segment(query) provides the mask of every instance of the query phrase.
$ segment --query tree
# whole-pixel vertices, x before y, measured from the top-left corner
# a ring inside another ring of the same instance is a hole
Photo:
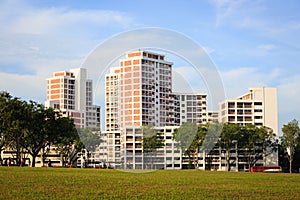
[[[196,134],[190,146],[189,145],[189,150],[193,157],[194,169],[198,169],[198,154],[200,150],[200,148],[204,142],[206,134],[207,134],[208,127],[212,125],[210,124],[206,123],[208,124],[202,124],[198,125],[197,133]]]
[[[61,117],[56,120],[57,128],[57,139],[53,141],[53,145],[56,145],[61,155],[62,166],[66,166],[66,163],[71,162],[71,156],[76,154],[81,148],[78,149],[81,143],[79,136],[74,124],[73,119],[72,119],[68,117]]]
[[[0,160],[2,160],[1,155],[1,153],[7,143],[5,132],[7,128],[7,125],[4,123],[7,121],[6,117],[7,107],[8,101],[10,101],[12,97],[9,93],[5,92],[1,92],[0,95]]]
[[[33,101],[26,102],[21,100],[18,98],[12,98],[7,92],[0,92],[0,99],[0,154],[3,147],[10,147],[16,151],[16,164],[20,166],[21,152],[24,151],[32,156],[32,166],[35,167],[35,160],[40,151],[45,149],[46,146],[55,145],[62,145],[70,144],[79,139],[77,132],[74,126],[73,120],[62,116],[59,111],[56,111],[51,108],[46,109],[44,106]]]
[[[77,129],[80,139],[84,146],[88,151],[95,151],[95,150],[100,144],[101,139],[99,134],[98,133],[98,129],[94,128],[79,128],[81,129]]]
[[[22,148],[21,144],[24,137],[24,134],[26,130],[28,121],[30,120],[29,117],[28,106],[27,102],[23,101],[22,101],[18,98],[11,98],[6,102],[2,111],[3,111],[1,115],[3,126],[4,124],[3,136],[6,142],[6,146],[16,150],[16,164],[20,166],[21,154],[21,148]]]
[[[216,145],[219,145],[220,137],[221,132],[224,125],[222,124],[224,123],[213,122],[211,123],[207,123],[204,125],[199,125],[198,132],[197,134],[199,134],[199,130],[202,130],[200,135],[201,141],[201,143],[199,143],[199,146],[201,146],[200,152],[202,152],[205,160],[205,169],[207,169],[211,170],[213,160],[211,156],[206,156],[209,155],[210,155],[212,150],[214,149]]]
[[[198,127],[197,124],[188,122],[187,122],[183,124],[178,128],[178,129],[174,131],[173,136],[174,139],[177,143],[177,148],[180,148],[184,154],[184,155],[188,156],[189,160],[189,163],[192,163],[192,160],[195,161],[196,161],[197,160],[191,158],[195,158],[195,156],[196,148],[198,151],[198,146],[199,142],[197,136],[198,131]],[[197,164],[194,162],[194,166]]]
[[[230,171],[230,165],[231,149],[235,147],[236,143],[237,143],[240,136],[240,127],[238,124],[228,123],[224,124],[224,125],[222,130],[220,139],[219,144],[221,147],[221,148],[225,150],[226,169],[226,171]]]
[[[252,124],[248,124],[246,125],[241,127],[241,136],[239,140],[238,140],[240,147],[244,149],[247,156],[247,161],[249,166],[249,170],[252,166],[254,166],[256,162],[264,157],[268,156],[274,152],[277,151],[278,143],[276,139],[276,136],[272,129],[264,126],[258,127]]]
[[[20,143],[20,144],[26,151],[26,153],[29,153],[32,157],[32,167],[35,167],[35,161],[37,156],[42,148],[44,148],[48,142],[48,138],[45,129],[44,125],[45,117],[45,113],[46,113],[43,106],[32,101],[28,104],[27,108],[27,112],[29,112],[28,120],[25,127],[24,132],[23,138]]]
[[[64,117],[57,111],[52,108],[46,108],[42,105],[32,101],[27,104],[28,120],[24,129],[24,134],[22,139],[20,142],[21,147],[25,149],[27,153],[32,156],[32,167],[35,167],[35,161],[37,156],[41,151],[52,145],[56,145],[59,147],[65,147],[69,145],[72,145],[76,138],[78,140],[78,135],[74,126],[73,120],[69,119],[71,118]],[[59,148],[61,154],[64,155],[63,148]],[[45,151],[43,153],[43,158],[46,158]]]
[[[141,127],[143,136],[142,142],[143,154],[147,156],[149,153],[151,156],[151,170],[153,167],[153,157],[156,152],[156,150],[163,147],[164,145],[164,141],[156,131],[152,125],[145,125]]]
[[[292,173],[292,167],[294,154],[296,149],[299,148],[300,142],[300,129],[298,123],[299,122],[295,119],[292,120],[292,121],[282,127],[282,130],[283,134],[281,138],[281,142],[283,147],[286,148],[288,154],[289,166],[289,172]]]

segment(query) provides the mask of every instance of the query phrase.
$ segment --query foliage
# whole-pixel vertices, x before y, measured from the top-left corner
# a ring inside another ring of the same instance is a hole
[[[224,124],[221,134],[219,144],[221,147],[221,148],[225,150],[225,154],[226,166],[227,171],[230,171],[230,165],[231,149],[234,148],[238,141],[241,135],[240,126],[237,124],[229,123],[225,123],[227,124]]]
[[[151,169],[153,169],[153,157],[155,156],[156,152],[156,150],[163,147],[164,145],[164,141],[156,131],[152,125],[143,125],[141,128],[143,136],[142,143],[143,153],[145,157],[144,162],[145,163],[147,168],[148,168],[147,164],[149,164],[147,160],[147,156],[150,156],[151,158]]]
[[[248,125],[241,127],[241,136],[238,141],[238,143],[242,148],[248,156],[248,160],[249,168],[253,166],[258,160],[263,158],[264,157],[269,155],[278,150],[278,142],[276,138],[276,136],[272,129],[269,128],[264,126],[258,127],[252,124],[248,124]]]
[[[4,92],[0,95],[2,98],[1,103],[0,108],[1,106],[1,117],[0,115],[1,121],[2,133],[2,137],[5,142],[5,146],[16,149],[16,156],[17,164],[19,165],[20,164],[21,154],[21,145],[22,141],[24,138],[24,134],[27,128],[28,118],[30,114],[28,111],[28,106],[27,102],[23,101],[22,101],[18,98],[12,98],[8,93]],[[3,99],[4,96],[4,101]]]
[[[289,124],[284,125],[282,129],[283,135],[281,138],[281,143],[283,147],[287,150],[290,167],[290,173],[292,173],[293,158],[294,156],[295,150],[299,148],[300,144],[300,129],[298,123],[299,122],[295,119],[288,123]]]
[[[7,143],[6,137],[5,133],[7,129],[8,128],[6,124],[7,122],[7,105],[8,101],[10,101],[12,97],[9,93],[5,92],[1,92],[0,95],[0,160],[1,158],[1,153],[4,147]]]
[[[178,129],[173,133],[173,137],[177,143],[177,145],[184,153],[186,155],[189,157],[189,163],[193,163],[194,164],[194,168],[196,169],[198,165],[198,155],[199,149],[202,145],[207,132],[208,126],[208,124],[200,124],[199,126],[194,123],[190,123],[189,122],[185,123]]]
[[[0,103],[1,111],[0,116],[1,128],[1,133],[3,144],[6,146],[16,150],[17,165],[20,165],[21,156],[21,152],[29,153],[32,157],[32,166],[35,167],[35,159],[39,152],[45,149],[45,147],[53,145],[68,145],[73,143],[78,137],[73,121],[70,118],[64,117],[57,111],[56,111],[51,108],[46,108],[42,105],[32,101],[27,102],[23,101],[18,98],[12,98],[8,93],[2,92],[0,95]]]
[[[184,152],[187,154],[189,154],[190,148],[193,142],[195,137],[197,134],[198,127],[197,124],[188,122],[186,122],[180,126],[180,128],[174,131],[173,136],[174,140],[177,142],[177,146]]]
[[[79,136],[84,148],[88,150],[89,151],[95,151],[95,149],[99,146],[101,141],[100,140],[100,135],[98,133],[99,130],[95,128],[79,128],[81,129],[77,129],[78,133]]]
[[[142,141],[143,153],[147,153],[154,152],[159,148],[163,147],[164,143],[164,140],[160,138],[160,137],[156,132],[153,126],[151,125],[146,125],[142,126],[143,139]]]

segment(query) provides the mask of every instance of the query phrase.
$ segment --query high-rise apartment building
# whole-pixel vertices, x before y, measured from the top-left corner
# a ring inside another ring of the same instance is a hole
[[[204,93],[172,93],[172,62],[166,61],[164,56],[160,54],[141,50],[128,53],[124,59],[120,59],[119,66],[110,69],[110,73],[106,75],[105,92],[106,90],[105,107],[106,131],[102,132],[103,137],[105,141],[100,147],[103,159],[112,164],[115,168],[138,169],[147,169],[149,162],[147,155],[143,154],[142,143],[143,133],[142,126],[147,124],[152,125],[157,134],[164,140],[164,147],[158,148],[155,154],[156,160],[153,161],[155,168],[176,169],[188,164],[176,147],[176,143],[172,137],[174,130],[184,123],[189,122],[199,124],[218,121],[221,122],[238,123],[242,125],[249,123],[259,126],[266,126],[272,128],[275,133],[278,133],[277,114],[277,95],[276,88],[269,88],[265,87],[257,88],[250,88],[249,92],[235,99],[229,99],[219,104],[219,111],[212,111],[208,110],[208,95]],[[225,170],[222,153],[222,148],[212,150],[216,153],[213,164],[216,170]],[[277,153],[264,158],[258,163],[264,165],[277,164]],[[204,169],[209,168],[206,158],[209,152],[198,153],[202,160],[198,167]],[[236,170],[243,168],[243,164],[237,161]],[[238,160],[236,153],[234,159]]]
[[[277,99],[277,89],[270,87],[254,87],[249,89],[249,92],[234,99],[228,99],[223,102],[219,104],[219,121],[222,122],[237,123],[243,125],[250,123],[259,126],[266,126],[273,129],[274,133],[278,134],[278,122]]]
[[[172,63],[165,60],[163,55],[146,51],[135,51],[127,54],[125,58],[120,60],[119,66],[111,69],[110,74],[106,75],[106,115],[106,131],[116,130],[130,126],[134,126],[139,127],[145,124],[151,124],[155,126],[161,126],[174,125],[173,101],[172,94]]]
[[[207,119],[208,114],[207,103],[207,94],[205,93],[175,93],[174,96],[174,103],[176,106],[175,113],[177,125],[181,125],[186,122],[189,122],[199,124],[208,122],[208,117]]]
[[[273,87],[254,87],[249,89],[249,92],[234,99],[228,99],[223,102],[219,104],[219,121],[225,123],[235,123],[243,125],[249,124],[253,124],[257,126],[265,126],[271,128],[278,137],[278,122],[277,99],[277,89]],[[262,162],[263,165],[278,165],[278,155],[275,151],[273,154],[266,156]]]
[[[106,153],[104,154],[107,161],[111,163],[116,167],[125,167],[124,162],[130,162],[138,163],[140,159],[130,156],[130,154],[141,156],[141,141],[132,138],[130,129],[139,130],[144,125],[152,125],[157,129],[164,127],[169,127],[167,132],[161,132],[168,135],[161,136],[168,138],[168,146],[170,146],[170,136],[172,133],[168,130],[172,130],[186,122],[190,122],[200,124],[217,119],[217,115],[208,112],[207,105],[207,94],[203,93],[172,93],[172,62],[166,61],[165,56],[160,54],[146,51],[135,51],[127,54],[124,59],[120,59],[119,66],[110,69],[110,73],[105,76],[105,97],[106,105],[105,114],[106,130],[104,136],[107,141],[101,145],[106,145]],[[139,131],[139,137],[143,137]],[[175,143],[172,141],[173,148]]]
[[[47,79],[47,99],[45,103],[46,107],[52,107],[58,109],[62,111],[63,115],[71,117],[74,119],[75,126],[78,128],[95,127],[100,127],[100,106],[93,105],[93,95],[92,80],[87,79],[87,69],[77,68],[79,69],[71,69],[68,71],[53,72],[53,77]]]

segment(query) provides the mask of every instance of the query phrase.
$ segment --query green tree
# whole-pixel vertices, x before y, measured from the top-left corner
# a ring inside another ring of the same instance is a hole
[[[190,163],[194,163],[194,167],[195,166],[197,165],[195,161],[198,159],[195,159],[195,153],[198,149],[199,141],[199,139],[197,135],[200,129],[198,129],[198,125],[194,123],[187,122],[183,124],[178,128],[178,129],[174,131],[173,136],[174,139],[177,143],[177,148],[181,149],[184,154],[184,155],[188,156],[189,162]]]
[[[193,158],[194,169],[198,169],[198,153],[200,152],[200,148],[203,144],[207,133],[208,127],[212,125],[210,124],[206,123],[208,124],[202,124],[198,125],[198,127],[197,132],[191,144],[188,149],[191,154]]]
[[[26,130],[28,121],[30,120],[29,117],[30,113],[28,111],[28,106],[27,102],[23,101],[22,101],[18,98],[13,98],[8,101],[7,102],[5,106],[4,111],[2,114],[3,123],[5,127],[3,131],[3,135],[5,139],[6,143],[6,146],[16,150],[16,164],[20,166],[21,154],[22,147],[21,145],[22,141],[24,138],[24,134]]]
[[[237,124],[229,123],[225,123],[222,130],[220,137],[219,144],[221,147],[221,148],[225,150],[225,151],[226,171],[230,171],[230,167],[231,163],[230,164],[231,153],[231,149],[235,147],[237,143],[240,136],[241,131],[240,130],[240,126]],[[236,160],[235,162],[237,162]]]
[[[27,105],[28,119],[25,129],[24,130],[24,134],[20,144],[25,150],[25,152],[30,154],[32,157],[32,167],[35,167],[35,161],[37,156],[42,148],[44,148],[48,142],[48,138],[46,134],[44,125],[45,117],[45,113],[44,107],[40,104],[35,103],[37,102],[29,101],[31,102]]]
[[[5,134],[8,127],[7,126],[5,122],[7,121],[6,116],[7,118],[7,105],[9,101],[10,101],[12,97],[9,93],[5,92],[1,92],[0,95],[0,160],[2,160],[1,155],[1,153],[7,143],[6,135]]]
[[[88,150],[89,151],[95,151],[96,148],[100,145],[101,139],[99,134],[98,133],[99,129],[95,128],[79,128],[81,129],[77,129],[80,139],[84,146],[84,148]]]
[[[247,159],[249,169],[253,166],[254,166],[257,161],[267,156],[268,156],[274,152],[277,151],[278,143],[276,136],[272,129],[264,126],[258,127],[252,124],[248,124],[246,125],[241,127],[241,135],[238,141],[240,147],[245,150],[245,152],[248,158]]]
[[[143,125],[141,128],[143,136],[142,140],[142,144],[143,154],[147,156],[148,155],[150,155],[151,159],[151,169],[153,169],[153,157],[156,153],[156,150],[163,147],[164,145],[164,141],[156,131],[152,125]]]
[[[61,156],[62,166],[64,166],[68,163],[74,161],[73,158],[76,153],[81,150],[81,148],[77,148],[81,146],[81,142],[77,131],[74,124],[73,119],[72,119],[68,117],[61,117],[56,120],[57,128],[57,139],[53,141],[53,145],[57,146]]]
[[[222,123],[214,122],[212,123],[207,123],[204,125],[199,125],[198,131],[199,133],[199,130],[202,130],[202,134],[200,134],[201,137],[199,138],[203,138],[200,143],[201,147],[200,152],[202,152],[205,159],[205,164],[206,162],[205,168],[211,170],[212,164],[212,160],[213,160],[211,156],[208,156],[211,152],[215,147],[217,145],[219,145],[220,136],[221,130],[222,132],[223,125]]]
[[[27,107],[27,111],[29,114],[28,119],[22,140],[20,142],[21,147],[25,149],[27,153],[32,156],[32,167],[35,167],[36,158],[41,151],[43,151],[43,162],[46,156],[45,148],[55,145],[59,147],[65,147],[63,148],[58,148],[62,156],[65,153],[61,150],[66,150],[66,147],[71,147],[76,139],[78,139],[78,135],[76,130],[72,119],[66,117],[62,117],[59,111],[56,111],[52,108],[46,108],[42,105],[32,101],[31,100]]]
[[[289,169],[290,173],[292,173],[292,169],[294,154],[296,149],[299,148],[300,142],[300,131],[298,123],[299,122],[295,119],[292,120],[292,121],[282,127],[282,130],[283,134],[281,138],[281,143],[284,148],[286,148],[288,155],[289,165]]]

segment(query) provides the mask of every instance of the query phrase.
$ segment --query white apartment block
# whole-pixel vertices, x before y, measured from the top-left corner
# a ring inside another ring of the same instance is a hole
[[[119,90],[120,92],[119,84],[119,80],[118,69],[116,68],[111,68],[110,70],[110,74],[107,74],[105,78],[105,103],[106,101],[105,110],[105,117],[106,131],[116,131],[120,129],[119,119],[120,117],[120,108],[119,110],[120,105]]]
[[[212,111],[208,110],[207,113],[207,122],[218,122],[219,111]]]
[[[121,151],[123,150],[121,144],[121,136],[122,132],[120,131],[103,131],[102,134],[103,134],[102,138],[105,139],[102,141],[104,142],[100,144],[100,155],[103,161],[114,168],[120,169],[121,167]]]
[[[223,102],[219,104],[219,111],[220,109],[219,117],[219,121],[222,122],[237,123],[243,125],[250,123],[259,126],[266,126],[273,129],[274,133],[278,134],[278,122],[277,99],[277,89],[272,87],[257,87],[255,88],[250,88],[248,93],[245,94],[234,99],[228,99]]]
[[[47,99],[45,103],[45,107],[52,107],[56,109],[60,109],[62,111],[63,115],[73,117],[76,128],[96,127],[100,127],[100,106],[93,105],[93,95],[92,80],[87,79],[87,69],[77,68],[79,69],[71,69],[68,71],[53,72],[53,77],[47,79]]]
[[[146,51],[135,51],[127,54],[125,59],[120,59],[119,66],[111,68],[105,79],[105,99],[106,103],[105,114],[106,131],[102,132],[104,138],[106,138],[104,143],[100,145],[103,150],[103,160],[106,160],[116,168],[145,168],[141,163],[139,158],[134,155],[143,156],[141,150],[141,142],[137,140],[135,136],[132,138],[130,129],[134,129],[134,131],[138,131],[142,125],[150,124],[156,127],[171,127],[179,126],[185,122],[204,123],[217,119],[217,112],[208,111],[207,106],[207,93],[172,93],[172,62],[165,61],[165,57],[163,55]],[[171,137],[173,133],[169,131],[168,142],[174,142]],[[175,165],[170,168],[178,168],[178,158]],[[136,137],[143,137],[139,131]],[[132,152],[133,157],[129,156]],[[162,165],[158,163],[157,167]]]
[[[151,124],[155,126],[163,126],[174,125],[174,120],[172,90],[172,63],[165,60],[163,55],[146,51],[136,51],[126,54],[126,58],[120,60],[120,63],[118,67],[112,68],[110,74],[106,75],[106,115],[106,131],[117,130],[130,126],[135,126],[139,127],[145,124]]]
[[[237,123],[243,125],[249,124],[253,124],[257,126],[265,126],[271,128],[278,137],[278,121],[277,98],[277,89],[273,87],[254,87],[249,89],[249,92],[234,99],[228,99],[223,102],[219,104],[219,121],[225,123]],[[268,165],[278,165],[278,156],[277,152],[276,152],[264,158],[261,164]]]
[[[174,103],[176,105],[175,116],[178,116],[179,120],[177,121],[177,125],[181,125],[186,122],[197,123],[195,124],[200,124],[208,122],[208,118],[207,99],[207,94],[205,93],[175,93],[174,96]]]
[[[177,126],[165,126],[163,127],[153,127],[156,133],[164,142],[163,147],[159,148],[155,151],[150,153],[143,153],[142,143],[142,139],[144,136],[141,127],[135,127],[125,128],[124,132],[121,135],[121,141],[123,141],[121,146],[120,159],[121,163],[120,167],[123,169],[182,169],[182,151],[177,148],[176,143],[173,139],[173,133],[176,128],[180,128]]]
[[[277,109],[277,93],[276,88],[263,87],[257,88],[250,88],[249,92],[235,99],[228,99],[219,104],[219,111],[214,111],[208,110],[208,95],[205,93],[172,93],[172,62],[166,61],[164,55],[141,50],[128,53],[124,59],[120,59],[119,66],[110,69],[110,74],[106,74],[105,92],[105,98],[106,104],[105,115],[106,131],[101,133],[104,142],[100,146],[102,158],[115,168],[130,169],[149,169],[149,163],[154,164],[150,168],[161,169],[179,169],[188,165],[188,161],[176,146],[176,142],[173,139],[173,131],[185,122],[190,122],[198,124],[217,121],[225,123],[238,123],[242,125],[249,123],[259,126],[266,126],[272,128],[274,132],[278,134]],[[142,148],[142,140],[144,136],[141,129],[142,125],[153,125],[158,135],[165,140],[165,146],[155,152],[155,159],[144,154]],[[225,170],[225,164],[223,150],[219,148],[213,149],[211,154],[208,152],[199,152],[198,159],[199,157],[198,169],[208,169]],[[236,160],[235,170],[240,170],[245,164],[239,162],[239,158],[242,154],[237,155],[237,148],[232,150],[234,152],[231,159]],[[261,164],[268,165],[278,163],[277,155],[273,155],[257,163]]]

